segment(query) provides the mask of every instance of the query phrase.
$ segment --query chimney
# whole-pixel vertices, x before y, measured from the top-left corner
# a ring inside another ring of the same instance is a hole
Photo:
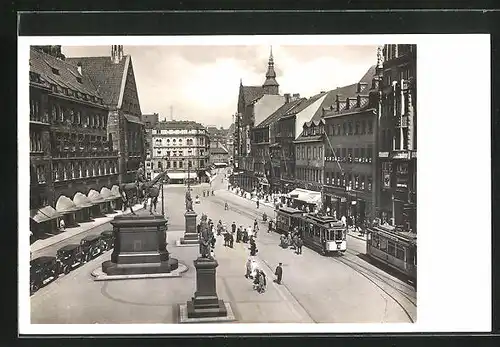
[[[111,51],[111,61],[116,64],[120,62],[123,56],[123,46],[119,45],[113,45]]]
[[[285,103],[289,103],[291,101],[291,97],[290,93],[285,93],[284,95],[285,99]]]
[[[82,66],[81,62],[78,62],[77,65],[77,69],[79,74],[82,75]]]
[[[294,93],[293,96],[293,100],[297,100],[300,99],[300,94],[298,93]]]

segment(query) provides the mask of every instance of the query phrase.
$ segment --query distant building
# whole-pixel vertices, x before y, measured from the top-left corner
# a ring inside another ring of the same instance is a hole
[[[152,140],[153,148],[151,156],[153,175],[161,171],[166,170],[172,183],[183,183],[188,179],[202,181],[200,182],[208,181],[206,171],[209,170],[210,144],[209,134],[204,126],[193,121],[177,121],[168,121],[158,122],[156,126],[152,131]]]
[[[155,129],[159,121],[159,116],[157,112],[153,114],[143,114],[141,117],[142,122],[144,123],[146,136],[145,137],[146,157],[145,166],[145,170],[147,178],[150,179],[152,178],[152,172],[153,168],[152,163],[152,152],[153,148],[152,137],[152,130]]]
[[[97,91],[103,98],[108,110],[107,132],[110,140],[113,144],[113,149],[118,151],[119,159],[119,182],[131,182],[135,180],[136,171],[145,159],[145,132],[144,125],[141,119],[141,112],[131,55],[123,54],[123,46],[115,46],[111,47],[111,56],[93,57],[72,57],[65,60],[80,68],[84,75],[88,76]]]
[[[227,149],[222,146],[218,146],[220,147],[211,147],[210,150],[210,164],[220,164],[224,163],[225,164],[229,164],[229,154]]]
[[[221,146],[226,147],[227,143],[227,134],[228,130],[227,130],[222,127],[218,128],[214,126],[208,126],[207,129],[210,139],[210,147],[212,148],[216,148]]]

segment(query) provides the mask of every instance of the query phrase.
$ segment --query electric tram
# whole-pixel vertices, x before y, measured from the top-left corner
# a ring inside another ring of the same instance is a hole
[[[405,231],[401,231],[393,226],[385,225],[380,225],[369,228],[366,253],[373,259],[382,263],[394,269],[402,274],[415,283],[416,282],[417,262],[417,237],[416,233]]]
[[[292,232],[297,226],[299,234],[302,238],[305,246],[323,255],[331,253],[344,253],[347,249],[347,233],[346,229],[341,222],[330,216],[323,216],[312,214],[307,214],[300,210],[288,207],[283,207],[276,210],[276,232],[287,235]]]

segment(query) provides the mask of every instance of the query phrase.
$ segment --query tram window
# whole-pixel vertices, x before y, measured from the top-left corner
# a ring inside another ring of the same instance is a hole
[[[342,240],[343,238],[343,231],[341,230],[337,230],[336,233],[336,240]]]
[[[372,234],[371,245],[377,248],[379,248],[379,236],[376,234]]]
[[[381,250],[385,252],[387,251],[387,239],[381,237],[380,239],[379,246],[380,250]]]
[[[404,261],[405,259],[405,249],[402,247],[398,245],[397,247],[396,245],[396,258]]]
[[[395,256],[395,243],[392,241],[388,241],[388,245],[387,252],[389,255]]]
[[[335,231],[331,230],[328,232],[329,238],[329,240],[334,240],[335,238]]]
[[[314,236],[319,237],[320,237],[320,229],[318,227],[314,227]]]

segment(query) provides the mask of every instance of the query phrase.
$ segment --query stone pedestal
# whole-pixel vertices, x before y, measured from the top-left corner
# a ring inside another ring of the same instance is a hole
[[[197,218],[197,214],[193,211],[187,211],[185,214],[185,231],[184,238],[183,236],[180,240],[181,244],[192,244],[194,245],[199,243],[199,238],[196,226]]]
[[[196,291],[192,300],[187,302],[187,312],[188,318],[200,318],[223,317],[227,316],[228,312],[223,300],[219,300],[216,291],[216,268],[218,264],[216,260],[203,258],[200,257],[194,261],[197,275],[196,276]]]
[[[108,275],[156,274],[157,273],[167,273],[178,268],[178,261],[174,258],[170,258],[166,246],[166,219],[162,216],[125,216],[121,215],[114,218],[112,222],[114,237],[114,248],[110,261],[102,262],[102,271]]]

